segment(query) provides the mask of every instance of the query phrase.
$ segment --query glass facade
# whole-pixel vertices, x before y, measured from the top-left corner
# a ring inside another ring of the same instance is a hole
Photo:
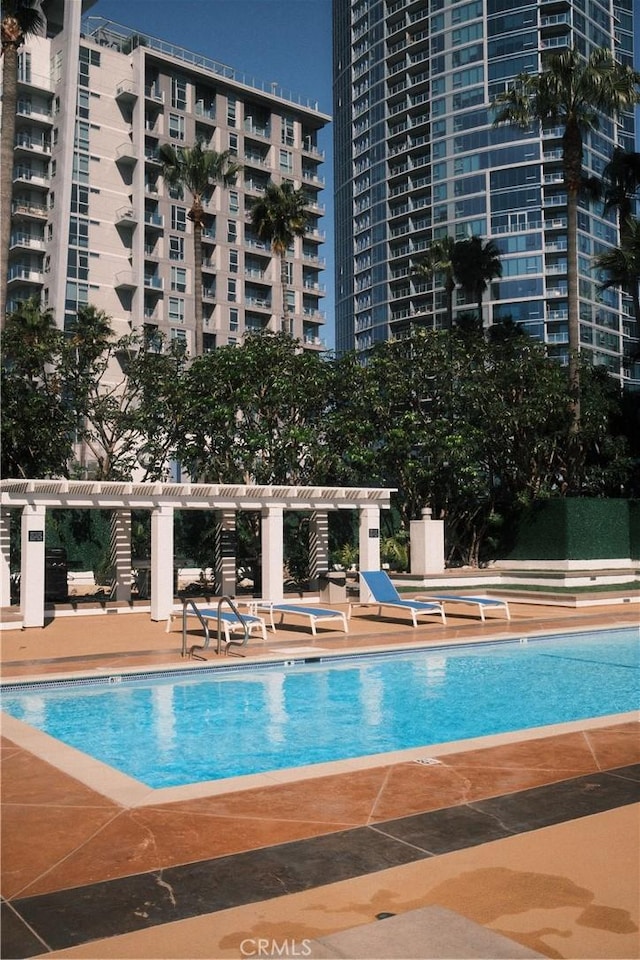
[[[334,0],[334,74],[336,241],[336,345],[338,352],[354,349],[364,354],[375,342],[404,334],[416,324],[438,329],[444,325],[444,298],[438,286],[415,275],[414,268],[433,241],[448,235],[460,239],[475,234],[494,241],[501,251],[503,278],[491,284],[484,306],[484,326],[509,316],[549,345],[549,353],[563,361],[567,358],[566,196],[561,166],[562,128],[524,131],[508,126],[493,128],[490,103],[519,72],[540,72],[546,54],[574,46],[585,55],[600,45],[612,50],[619,60],[633,66],[633,0],[380,0]],[[627,380],[638,374],[623,358],[623,344],[637,338],[630,307],[617,291],[600,292],[591,258],[618,241],[616,213],[603,214],[601,202],[581,199],[579,229],[581,342],[594,361]],[[605,117],[598,131],[585,136],[584,163],[586,176],[600,175],[615,146],[635,150],[634,116],[630,113],[615,122]],[[474,309],[457,290],[456,311]]]

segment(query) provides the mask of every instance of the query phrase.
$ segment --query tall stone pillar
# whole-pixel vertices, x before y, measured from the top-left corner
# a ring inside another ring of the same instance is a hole
[[[156,621],[167,620],[173,608],[173,588],[174,544],[174,508],[165,506],[153,508],[151,515],[151,619]]]
[[[21,575],[20,590],[21,600],[20,604],[23,623],[25,627],[44,627],[45,587],[45,522],[46,510],[45,506],[28,505],[23,508],[21,531]]]
[[[118,601],[131,602],[132,577],[131,570],[131,533],[132,529],[131,512],[127,510],[113,510],[110,516],[110,556],[113,573],[113,599]]]
[[[220,596],[224,595],[234,597],[236,593],[236,553],[237,549],[236,536],[236,512],[232,510],[219,510],[217,514],[215,528],[215,593]]]
[[[380,570],[380,511],[378,507],[366,507],[360,509],[359,518],[359,570]],[[360,584],[360,600],[364,602],[371,598],[369,592],[361,579]]]
[[[267,599],[274,600],[283,600],[283,507],[263,507],[261,524],[262,542],[262,596]]]
[[[410,543],[411,573],[419,575],[439,574],[445,571],[444,521],[432,519],[431,509],[426,508],[421,511],[423,519],[410,522]]]

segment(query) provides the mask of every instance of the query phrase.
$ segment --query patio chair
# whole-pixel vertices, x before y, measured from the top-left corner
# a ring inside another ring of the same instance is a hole
[[[477,608],[482,621],[485,622],[485,611],[493,609],[504,614],[507,620],[511,619],[510,611],[507,601],[503,599],[466,595],[441,595],[421,596],[416,596],[416,599],[423,601],[438,601],[444,605],[448,603],[455,604],[475,605]]]
[[[359,605],[373,604],[378,606],[378,616],[380,616],[383,609],[399,612],[407,612],[411,615],[413,626],[418,627],[418,617],[428,616],[436,614],[440,616],[443,624],[447,623],[442,603],[434,600],[426,602],[413,599],[402,600],[385,570],[377,570],[375,571],[360,571],[359,575],[370,591],[373,600],[367,601],[360,601]],[[350,603],[349,610],[349,616],[354,605]]]

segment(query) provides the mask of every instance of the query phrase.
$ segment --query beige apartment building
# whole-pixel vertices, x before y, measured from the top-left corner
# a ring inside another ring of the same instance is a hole
[[[313,103],[301,102],[276,86],[239,75],[232,67],[89,14],[92,1],[44,0],[46,36],[29,39],[20,53],[8,298],[9,311],[26,298],[39,296],[62,326],[87,302],[107,312],[118,336],[132,330],[182,339],[193,350],[194,323],[192,226],[187,216],[192,197],[165,188],[158,152],[161,145],[190,146],[200,139],[210,149],[231,152],[242,166],[234,187],[216,187],[207,206],[207,222],[203,237],[204,350],[241,342],[246,332],[286,330],[310,349],[323,349],[322,219],[323,157],[317,137],[330,118]],[[280,259],[251,230],[249,208],[270,181],[290,181],[309,195],[309,229],[286,254],[282,279]]]

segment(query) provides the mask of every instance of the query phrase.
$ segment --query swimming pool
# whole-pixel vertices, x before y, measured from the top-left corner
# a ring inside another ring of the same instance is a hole
[[[161,675],[140,674],[92,679],[4,685],[2,698],[4,711],[155,789],[388,752],[630,711],[639,707],[639,632],[638,628],[458,646],[424,648],[418,651],[296,660],[169,672]]]

